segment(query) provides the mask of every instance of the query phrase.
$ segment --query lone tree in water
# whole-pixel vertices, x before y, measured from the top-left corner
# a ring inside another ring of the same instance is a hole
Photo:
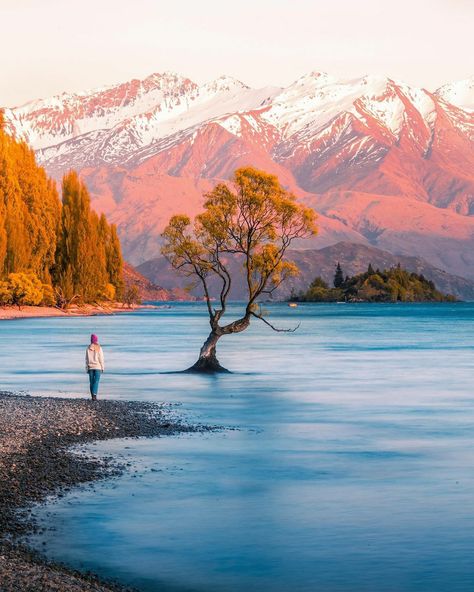
[[[271,295],[288,277],[298,274],[296,264],[284,260],[285,253],[295,239],[307,237],[316,233],[315,214],[313,210],[297,203],[295,197],[280,186],[277,177],[249,167],[235,170],[231,186],[221,183],[205,196],[204,211],[195,218],[193,224],[187,215],[173,216],[163,234],[164,244],[162,251],[173,267],[201,283],[208,309],[211,331],[200,351],[199,360],[188,370],[204,372],[226,372],[216,357],[216,344],[223,335],[241,332],[248,328],[252,317],[259,319],[276,331],[280,331],[261,315],[257,302],[260,295]],[[233,257],[242,262],[247,294],[245,310],[240,319],[221,325],[232,283],[229,261]],[[220,289],[218,306],[214,307],[211,299],[209,282],[211,278],[217,279]]]

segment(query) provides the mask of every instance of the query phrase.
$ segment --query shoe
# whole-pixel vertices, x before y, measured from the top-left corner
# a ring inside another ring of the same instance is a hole
[[[97,396],[96,395],[92,395],[92,400],[95,401],[97,400]]]

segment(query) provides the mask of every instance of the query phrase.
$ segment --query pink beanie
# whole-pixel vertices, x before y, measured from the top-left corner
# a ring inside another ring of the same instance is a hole
[[[98,343],[98,339],[97,335],[93,334],[91,334],[91,344],[96,344]]]

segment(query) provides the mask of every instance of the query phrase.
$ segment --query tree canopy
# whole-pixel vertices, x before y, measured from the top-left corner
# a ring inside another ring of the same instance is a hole
[[[173,216],[163,234],[164,242],[162,252],[168,259],[173,267],[201,283],[210,318],[212,347],[203,346],[197,367],[209,368],[209,357],[215,357],[215,345],[219,336],[242,331],[247,328],[252,316],[272,325],[258,312],[257,301],[261,295],[269,296],[289,277],[299,272],[295,264],[285,260],[285,253],[294,241],[316,233],[315,214],[313,210],[298,203],[294,195],[284,189],[280,184],[277,177],[250,167],[236,169],[230,184],[220,183],[210,192],[205,195],[204,211],[192,221],[186,214]],[[246,285],[247,297],[244,314],[241,318],[226,325],[219,325],[224,314],[233,279],[226,261],[228,257],[236,257],[241,261]],[[209,280],[211,276],[218,277],[220,286],[219,305],[214,307],[209,290]],[[214,358],[212,365],[216,368],[220,366]]]
[[[10,136],[3,128],[3,117],[0,110],[0,280],[2,284],[2,303],[18,300],[19,288],[13,288],[15,281],[23,286],[31,284],[27,291],[30,296],[21,303],[51,303],[51,292],[56,291],[59,300],[64,303],[75,296],[85,303],[105,298],[112,293],[111,284],[118,298],[122,290],[122,259],[120,245],[115,227],[91,210],[88,190],[73,171],[64,176],[62,187],[62,203],[59,197],[55,182],[47,176],[43,168],[37,165],[33,151],[24,143]],[[48,293],[47,299],[39,297],[39,292]],[[36,289],[36,297],[31,285],[44,287]],[[7,289],[13,290],[8,299]]]
[[[123,264],[120,247],[115,227],[108,224],[104,215],[100,217],[90,208],[90,197],[86,187],[80,180],[75,172],[71,171],[63,179],[62,187],[63,203],[58,235],[58,245],[54,270],[54,280],[65,300],[69,300],[77,295],[80,299],[89,302],[106,298],[112,293],[107,287],[110,283],[115,288],[114,295],[121,296],[122,290],[122,268]]]

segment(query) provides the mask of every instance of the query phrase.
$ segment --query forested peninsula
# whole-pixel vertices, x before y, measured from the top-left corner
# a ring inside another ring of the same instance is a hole
[[[333,287],[329,286],[321,277],[316,277],[307,290],[297,295],[292,295],[290,301],[303,302],[336,302],[340,301],[349,302],[454,302],[458,299],[451,295],[444,294],[438,290],[433,282],[427,279],[423,275],[405,270],[400,265],[384,270],[374,270],[371,264],[365,273],[358,274],[351,277],[345,276],[341,267],[338,262],[334,276]]]
[[[120,243],[115,225],[108,223],[104,215],[99,216],[91,209],[89,192],[73,170],[64,176],[62,183],[62,200],[59,195],[56,184],[36,162],[34,153],[25,142],[19,141],[7,134],[3,126],[3,117],[0,111],[0,306],[12,305],[55,306],[65,308],[73,302],[80,304],[119,300],[124,297],[123,264]]]

